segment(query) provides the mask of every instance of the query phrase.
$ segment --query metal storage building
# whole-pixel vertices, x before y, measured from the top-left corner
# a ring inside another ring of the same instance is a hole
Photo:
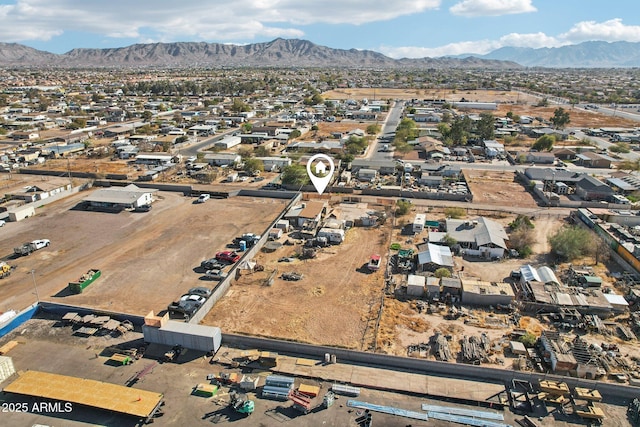
[[[215,353],[220,348],[221,342],[221,328],[208,326],[191,324],[169,320],[165,324],[158,328],[153,326],[143,325],[144,340],[147,342],[171,346],[180,345],[185,348],[207,352],[211,351]]]
[[[426,276],[421,276],[409,274],[407,280],[407,295],[420,297],[424,295],[425,290]]]

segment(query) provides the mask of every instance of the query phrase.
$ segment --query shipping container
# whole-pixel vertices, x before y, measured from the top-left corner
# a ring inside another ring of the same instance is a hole
[[[191,324],[169,320],[161,328],[143,325],[144,340],[147,342],[172,346],[180,345],[185,348],[195,350],[215,353],[220,348],[221,342],[221,332],[220,328],[208,326]]]

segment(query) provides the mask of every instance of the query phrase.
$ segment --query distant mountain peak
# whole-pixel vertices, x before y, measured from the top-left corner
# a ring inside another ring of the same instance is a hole
[[[183,42],[136,44],[124,47],[99,49],[87,48],[77,48],[60,55],[42,51],[18,44],[0,43],[0,61],[5,66],[102,67],[174,67],[191,66],[214,67],[323,67],[408,68],[491,68],[496,69],[519,68],[518,64],[512,62],[487,59],[472,58],[463,60],[448,58],[393,59],[375,51],[352,49],[336,49],[315,44],[309,40],[277,38],[268,42],[243,45],[236,45],[200,42]]]
[[[640,43],[626,42],[587,41],[579,44],[550,48],[542,48],[504,47],[491,52],[485,55],[476,55],[477,58],[513,61],[524,66],[533,67],[568,68],[613,68],[640,67]]]

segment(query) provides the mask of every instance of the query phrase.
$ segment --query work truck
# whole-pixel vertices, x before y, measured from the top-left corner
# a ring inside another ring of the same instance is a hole
[[[50,241],[47,239],[41,239],[28,242],[18,247],[14,248],[14,254],[19,256],[23,256],[28,255],[37,250],[41,249],[50,245]]]

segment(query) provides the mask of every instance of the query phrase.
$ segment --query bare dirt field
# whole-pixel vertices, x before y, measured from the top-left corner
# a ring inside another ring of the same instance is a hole
[[[404,100],[417,99],[445,99],[448,101],[459,101],[464,97],[467,101],[480,102],[515,103],[518,102],[537,102],[538,98],[530,95],[512,91],[484,90],[462,90],[440,89],[406,89],[384,88],[344,88],[325,92],[321,95],[326,99],[354,99],[359,100],[366,98],[369,100],[392,99],[400,99]]]
[[[201,274],[194,271],[203,259],[213,256],[236,236],[245,232],[261,233],[283,208],[287,200],[242,197],[220,200],[214,198],[203,204],[192,204],[193,199],[177,193],[160,192],[151,212],[122,212],[118,214],[77,210],[71,209],[89,193],[84,192],[37,209],[37,216],[17,223],[9,223],[2,228],[3,239],[0,243],[0,253],[15,269],[11,276],[0,281],[0,310],[20,309],[35,301],[33,280],[30,273],[33,268],[40,299],[143,315],[152,310],[159,312],[192,286],[212,286],[211,282],[200,280]],[[80,295],[70,295],[66,290],[67,283],[76,280],[90,268],[100,269],[103,275]],[[44,238],[51,239],[51,245],[28,256],[12,259],[13,248],[25,242]]]
[[[318,131],[312,131],[302,137],[306,139],[310,138],[315,139],[322,138],[326,139],[331,137],[331,133],[336,132],[347,133],[356,129],[366,130],[366,126],[375,122],[366,122],[362,123],[357,121],[347,120],[341,120],[343,121],[331,122],[319,122],[315,125],[318,127]]]
[[[591,110],[587,111],[580,109],[573,108],[569,105],[554,105],[546,107],[535,107],[536,100],[533,104],[498,105],[498,110],[493,114],[497,116],[504,116],[510,111],[517,115],[525,115],[547,119],[551,118],[557,108],[562,107],[570,114],[570,122],[568,126],[582,128],[617,127],[633,127],[637,126],[637,122],[619,117],[614,117],[596,112]]]
[[[535,208],[538,205],[532,196],[520,183],[514,182],[514,172],[481,170],[473,170],[465,169],[463,172],[468,186],[473,196],[474,203],[502,206],[511,206]]]
[[[255,272],[242,276],[238,281],[233,283],[228,293],[204,319],[203,323],[221,327],[224,331],[297,340],[305,342],[351,348],[365,349],[370,345],[377,311],[373,308],[379,303],[383,282],[383,271],[369,273],[363,268],[373,253],[385,255],[388,244],[389,226],[385,225],[378,228],[369,229],[357,227],[349,230],[342,244],[321,249],[316,259],[304,260],[294,259],[290,262],[278,262],[279,258],[293,256],[301,251],[300,245],[284,246],[270,254],[261,252],[255,261],[265,266],[265,272]],[[278,277],[284,272],[296,272],[304,275],[301,281],[286,281]],[[272,286],[264,286],[265,280],[277,269],[276,278]]]

